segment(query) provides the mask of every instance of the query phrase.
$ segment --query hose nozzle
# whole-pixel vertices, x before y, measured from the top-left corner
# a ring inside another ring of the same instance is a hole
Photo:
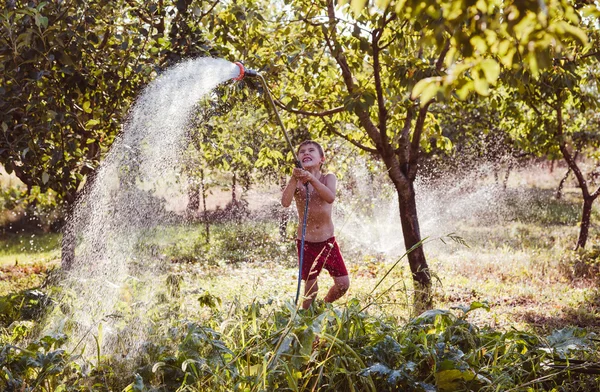
[[[239,81],[243,79],[245,77],[256,77],[259,75],[257,71],[245,68],[243,64],[240,62],[235,62],[234,64],[238,66],[240,70],[240,74],[236,77],[232,79]]]

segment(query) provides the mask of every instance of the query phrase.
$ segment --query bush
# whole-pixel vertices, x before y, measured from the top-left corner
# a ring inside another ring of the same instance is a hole
[[[595,246],[591,249],[580,249],[576,251],[570,251],[564,254],[560,261],[559,266],[560,271],[567,277],[572,280],[590,280],[594,282],[600,281],[600,246]]]
[[[30,231],[35,231],[40,230],[46,232],[55,229],[55,226],[61,222],[64,216],[64,212],[53,191],[48,191],[43,194],[38,186],[33,186],[29,193],[20,187],[10,187],[6,189],[0,189],[0,211],[4,211],[0,218],[0,225],[9,231],[16,231],[23,229]]]
[[[161,251],[171,262],[194,263],[204,263],[210,265],[217,265],[225,263],[256,262],[280,261],[277,259],[295,260],[295,244],[291,241],[282,242],[276,224],[258,224],[251,222],[235,224],[230,222],[212,226],[210,241],[207,244],[205,233],[200,229],[191,231],[193,235],[183,238],[176,238],[176,242],[163,245]]]
[[[321,303],[306,311],[298,311],[290,302],[280,306],[256,302],[245,306],[236,301],[224,312],[211,305],[212,316],[204,322],[194,321],[165,320],[157,325],[151,342],[144,343],[138,364],[127,374],[119,374],[118,358],[98,357],[96,363],[72,356],[60,348],[66,340],[63,336],[46,336],[23,349],[10,345],[0,347],[0,388],[12,391],[42,385],[57,387],[61,384],[70,390],[83,390],[101,379],[102,390],[156,391],[163,390],[209,391],[254,390],[284,391],[291,390],[347,391],[495,391],[512,389],[536,391],[549,390],[595,390],[600,386],[598,341],[595,335],[579,328],[568,328],[556,331],[545,337],[517,330],[501,332],[488,328],[480,328],[465,319],[474,309],[487,308],[486,304],[476,303],[457,312],[439,309],[427,311],[404,325],[364,313],[358,300],[351,300],[346,308],[337,308]]]
[[[33,289],[35,290],[26,290],[18,293],[14,293],[0,297],[0,326],[6,327],[16,321],[27,320],[36,320],[43,315],[48,306],[52,304],[51,298],[42,291]]]

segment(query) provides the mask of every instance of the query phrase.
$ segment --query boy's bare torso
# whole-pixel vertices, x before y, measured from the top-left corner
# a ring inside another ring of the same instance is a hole
[[[307,223],[305,240],[309,242],[322,242],[334,236],[334,227],[332,219],[332,208],[333,204],[325,202],[314,189],[310,183],[308,186],[309,192],[309,211]],[[302,224],[304,217],[304,212],[306,200],[306,189],[304,184],[298,182],[294,196],[298,211],[300,224],[298,226],[297,238],[300,239],[302,232]],[[327,186],[327,175],[321,175],[319,181]]]

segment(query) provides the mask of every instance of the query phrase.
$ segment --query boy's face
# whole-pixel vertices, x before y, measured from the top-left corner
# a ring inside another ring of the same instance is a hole
[[[317,166],[320,167],[325,161],[325,157],[321,155],[319,150],[317,146],[313,144],[305,144],[299,148],[298,153],[298,158],[305,169]]]

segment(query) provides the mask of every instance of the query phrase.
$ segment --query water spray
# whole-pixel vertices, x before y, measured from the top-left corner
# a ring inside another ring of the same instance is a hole
[[[257,71],[245,68],[241,62],[234,62],[240,68],[240,74],[233,79],[239,81],[246,77],[256,77],[260,79],[269,102],[272,108],[278,123],[281,128],[286,141],[287,142],[295,160],[295,164],[297,168],[302,168],[302,165],[298,158],[285,127],[280,117],[269,89],[263,76],[259,73]],[[304,252],[305,237],[306,231],[309,200],[309,195],[308,182],[305,183],[306,195],[306,201],[303,218],[300,253],[299,258],[299,265],[297,289],[295,303],[297,306],[300,293]]]

